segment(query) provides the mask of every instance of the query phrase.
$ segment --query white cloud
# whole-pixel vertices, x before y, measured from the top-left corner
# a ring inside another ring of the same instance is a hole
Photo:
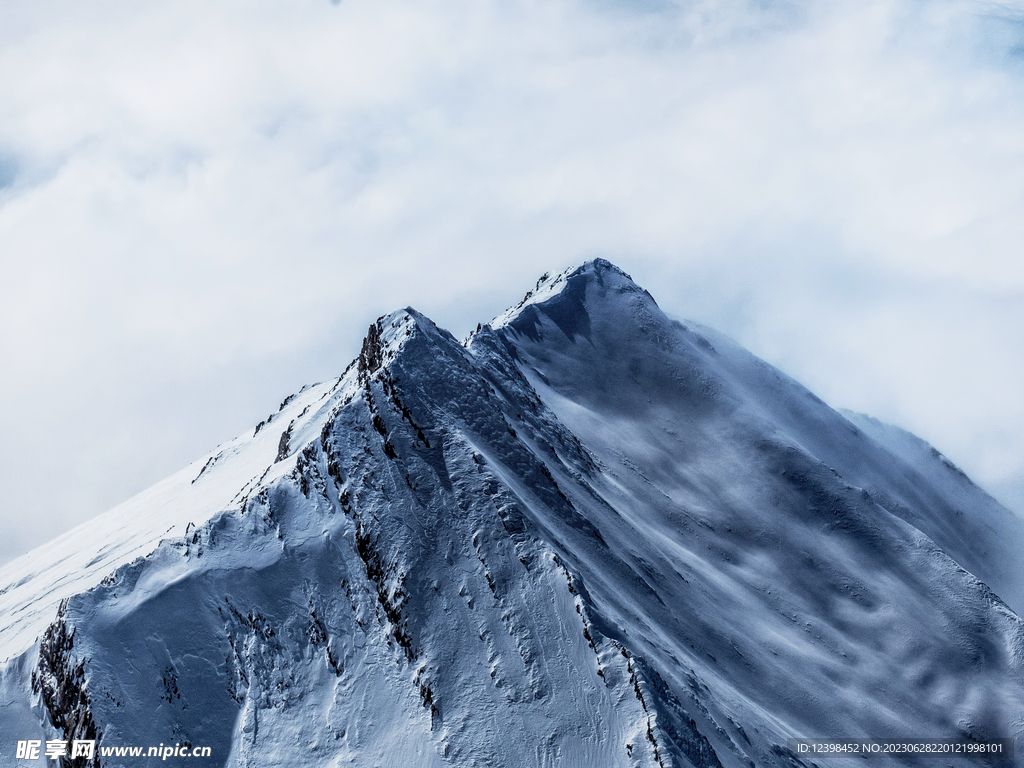
[[[370,318],[410,303],[458,333],[504,309],[542,272],[601,254],[626,267],[670,311],[718,326],[837,404],[869,411],[920,432],[984,482],[1024,499],[1024,344],[1024,216],[1024,13],[1020,4],[900,0],[669,3],[489,1],[128,4],[122,0],[85,4],[21,1],[6,4],[0,32],[0,322],[3,519],[10,525],[6,557],[142,488],[250,425],[293,388],[344,368]]]

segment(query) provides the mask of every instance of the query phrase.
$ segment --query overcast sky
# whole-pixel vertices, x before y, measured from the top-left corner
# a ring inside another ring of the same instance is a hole
[[[518,300],[540,275],[600,255],[622,266],[672,315],[712,325],[795,377],[833,405],[865,411],[921,434],[1014,509],[1024,507],[1024,3],[951,0],[689,0],[400,0],[172,2],[4,0],[0,13],[0,563],[135,494],[256,423],[293,390],[344,370],[371,319],[410,304],[460,336]]]

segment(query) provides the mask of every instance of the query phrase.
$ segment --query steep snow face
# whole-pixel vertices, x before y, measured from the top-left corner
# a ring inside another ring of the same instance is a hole
[[[496,765],[518,754],[523,765],[655,765],[658,748],[648,735],[655,717],[643,707],[640,676],[628,651],[591,633],[585,599],[573,576],[529,522],[528,504],[565,506],[543,462],[515,437],[507,410],[539,408],[521,381],[515,405],[500,405],[486,374],[457,341],[411,310],[383,319],[371,328],[359,359],[336,385],[322,385],[292,417],[272,420],[278,452],[215,513],[63,603],[40,641],[10,662],[12,714],[0,723],[12,739],[34,713],[38,724],[19,738],[100,734],[100,745],[177,743],[210,746],[222,765],[274,765],[297,762],[379,765]],[[212,481],[230,465],[212,464],[196,482]],[[113,516],[95,522],[112,537]],[[102,765],[128,764],[129,758],[102,757]],[[71,716],[62,715],[58,700],[73,704]],[[514,491],[497,476],[506,472]]]
[[[251,432],[237,438],[95,520],[87,522],[0,569],[0,660],[21,652],[36,639],[50,623],[61,600],[92,587],[123,564],[151,553],[162,540],[177,540],[225,509],[236,508],[246,494],[263,482],[272,481],[285,467],[275,467],[275,460],[282,447],[283,433],[298,420],[315,434],[326,410],[338,397],[339,381],[311,386],[285,401],[279,410]]]
[[[371,326],[359,357],[338,380],[306,388],[261,425],[148,492],[0,571],[0,739],[96,737],[101,746],[183,743],[212,747],[215,765],[792,766],[801,762],[784,747],[792,736],[1019,736],[1023,733],[1022,624],[1010,606],[1021,607],[1020,568],[1010,555],[1024,541],[1018,521],[921,445],[836,413],[794,382],[709,331],[672,322],[621,270],[598,260],[539,283],[525,300],[461,344],[412,309],[394,313]],[[90,765],[130,765],[131,758],[98,756]]]
[[[562,382],[554,387],[556,400],[567,397],[574,404],[590,403],[603,420],[625,418],[663,434],[668,423],[689,424],[681,438],[695,445],[693,426],[702,425],[718,443],[738,430],[756,431],[757,438],[788,446],[836,471],[850,485],[868,490],[876,501],[935,540],[950,556],[987,583],[1018,612],[1024,610],[1024,573],[1019,554],[1024,532],[1022,521],[979,489],[943,456],[918,438],[865,416],[834,411],[796,382],[712,330],[693,324],[685,325],[666,318],[649,295],[608,262],[597,261],[552,280],[560,286],[556,299],[540,302],[531,299],[493,324],[534,362],[533,370]],[[671,449],[665,461],[675,467]]]
[[[536,392],[593,456],[600,472],[575,479],[571,468],[551,467],[558,482],[582,492],[570,496],[607,545],[577,541],[562,552],[589,590],[595,622],[654,666],[674,693],[707,686],[699,704],[714,715],[704,730],[721,756],[740,751],[760,763],[768,760],[780,733],[896,736],[911,733],[1021,733],[1021,622],[1003,600],[1022,606],[1021,523],[917,439],[915,455],[869,435],[788,378],[717,335],[668,320],[649,295],[613,266],[599,260],[563,277],[561,290],[550,300],[527,303],[475,337],[474,350],[509,349]],[[776,732],[764,742],[750,731]]]

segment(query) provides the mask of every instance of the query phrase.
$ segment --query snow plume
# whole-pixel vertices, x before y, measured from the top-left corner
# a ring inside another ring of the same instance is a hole
[[[148,485],[254,420],[264,401],[326,375],[358,349],[357,329],[391,307],[412,303],[458,332],[509,303],[505,287],[596,254],[610,254],[659,291],[664,306],[727,331],[841,405],[879,414],[928,435],[987,482],[1022,483],[1024,362],[1021,194],[1024,177],[1020,3],[915,0],[550,2],[469,0],[136,4],[132,3],[5,2],[0,33],[0,330],[4,541],[0,557],[9,556]],[[56,434],[67,483],[37,493],[51,469]]]

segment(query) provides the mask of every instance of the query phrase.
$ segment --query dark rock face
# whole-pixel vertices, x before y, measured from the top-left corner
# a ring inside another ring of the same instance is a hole
[[[59,607],[56,619],[48,628],[40,640],[38,662],[32,673],[31,682],[33,692],[38,695],[50,722],[57,731],[61,740],[70,745],[75,740],[97,740],[100,735],[93,718],[85,682],[85,662],[77,659],[74,654],[74,629],[69,632],[65,616],[67,602],[63,601]],[[100,765],[98,753],[94,751],[92,759],[81,757],[58,757],[60,768],[96,768]]]

